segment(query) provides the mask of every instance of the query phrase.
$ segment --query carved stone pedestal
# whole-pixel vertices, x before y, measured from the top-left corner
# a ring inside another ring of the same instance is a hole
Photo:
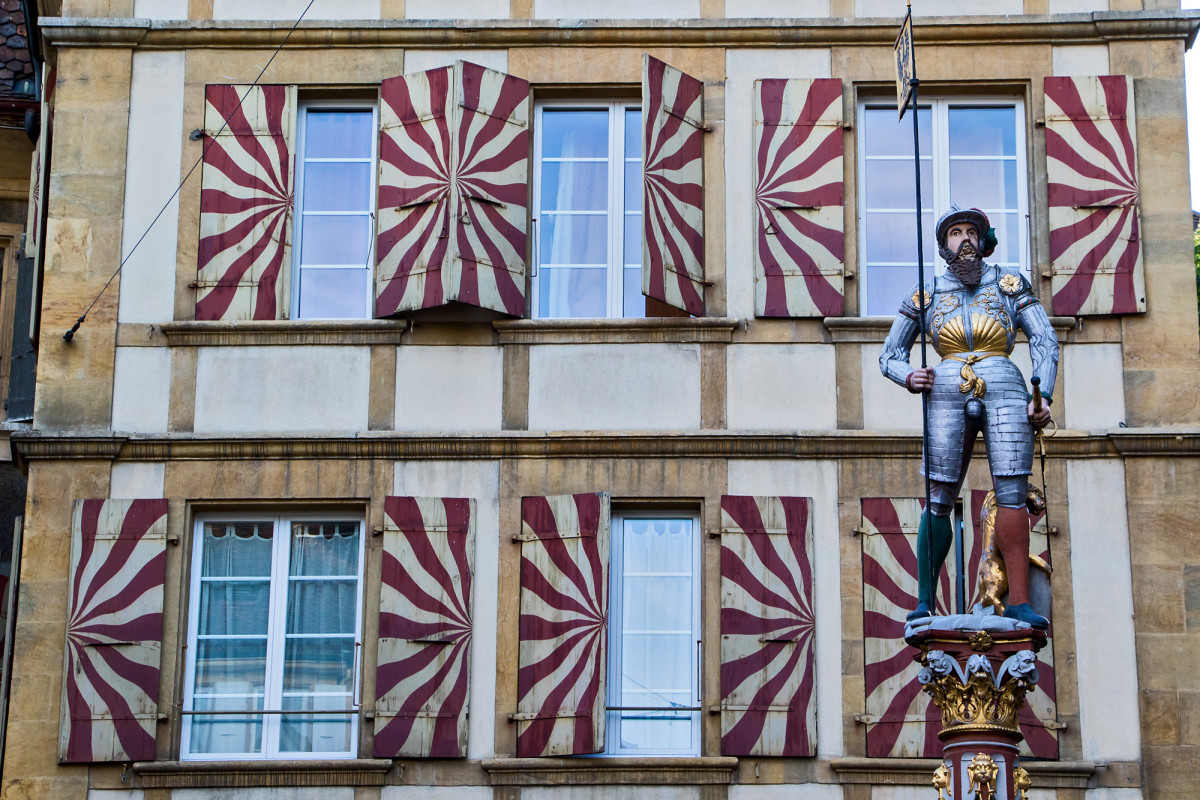
[[[1017,716],[1025,704],[1025,695],[1038,681],[1035,654],[1048,642],[1044,633],[1036,630],[990,631],[937,630],[936,624],[907,640],[921,650],[919,680],[942,713],[942,730],[938,737],[944,742],[943,761],[932,781],[941,798],[957,800],[1025,800],[1030,777],[1019,765],[1019,746],[1022,739]]]

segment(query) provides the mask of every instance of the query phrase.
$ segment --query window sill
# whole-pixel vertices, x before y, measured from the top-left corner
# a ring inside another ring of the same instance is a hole
[[[282,345],[354,345],[399,344],[409,324],[406,320],[382,320],[260,321],[210,322],[206,321],[179,321],[164,323],[160,327],[168,346],[259,346]]]
[[[941,762],[937,759],[915,758],[880,758],[846,757],[830,759],[830,766],[837,775],[841,784],[897,785],[929,786],[929,777]],[[1021,765],[1029,772],[1035,788],[1088,788],[1098,768],[1097,764],[1085,761],[1049,762],[1022,760]]]
[[[828,317],[824,319],[824,324],[834,343],[880,343],[884,342],[894,320],[893,316],[873,316],[871,317]],[[1076,327],[1076,318],[1068,316],[1049,317],[1053,326],[1061,341],[1067,332]],[[1019,338],[1023,338],[1023,334],[1018,334]]]
[[[132,770],[140,778],[142,788],[205,788],[383,786],[391,769],[403,770],[403,766],[386,759],[323,759],[319,760],[192,761],[136,762]]]
[[[697,318],[657,317],[640,319],[558,319],[506,320],[493,322],[493,327],[498,333],[501,344],[538,344],[681,343],[730,342],[739,319],[726,317]]]
[[[733,757],[616,757],[584,758],[500,758],[483,760],[482,765],[492,785],[539,786],[574,785],[721,785],[730,784],[739,759]]]

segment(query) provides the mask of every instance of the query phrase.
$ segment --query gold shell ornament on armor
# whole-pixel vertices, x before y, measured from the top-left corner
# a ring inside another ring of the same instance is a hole
[[[919,309],[921,308],[921,298],[922,292],[918,291],[912,295],[911,300],[914,306]],[[927,310],[932,304],[932,297],[928,291],[923,292],[924,298],[924,306]]]
[[[1005,294],[1014,295],[1020,292],[1022,288],[1022,281],[1017,275],[1007,274],[1002,276],[999,282],[999,287]]]

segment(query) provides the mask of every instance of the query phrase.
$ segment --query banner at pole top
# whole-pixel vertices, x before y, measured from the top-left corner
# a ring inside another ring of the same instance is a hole
[[[894,56],[896,72],[897,105],[900,119],[902,119],[908,106],[913,89],[912,82],[915,77],[915,67],[913,41],[911,7],[909,8],[894,46]]]

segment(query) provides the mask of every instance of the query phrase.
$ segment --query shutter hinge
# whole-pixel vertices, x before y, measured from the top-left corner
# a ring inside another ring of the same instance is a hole
[[[722,709],[720,705],[715,704],[708,706],[708,714],[715,715],[720,714]]]
[[[1034,125],[1039,128],[1044,128],[1046,124],[1046,120],[1044,118],[1040,118],[1035,120]]]
[[[199,281],[189,281],[186,288],[195,290],[200,288]]]
[[[856,526],[851,530],[852,534],[859,535],[870,535],[874,532],[861,526]]]
[[[167,536],[166,539],[167,543],[174,545],[178,545],[180,542],[180,538],[177,536]]]
[[[708,537],[713,538],[717,538],[719,539],[722,535],[723,531],[718,529],[719,530],[711,530],[707,531]]]
[[[854,714],[854,720],[857,724],[870,725],[877,723],[881,717],[864,713]]]
[[[381,536],[384,532],[384,527],[376,527],[372,529],[372,536]]]
[[[1068,729],[1068,723],[1055,720],[1046,720],[1041,722],[1043,722],[1043,726],[1048,730],[1062,731]]]

